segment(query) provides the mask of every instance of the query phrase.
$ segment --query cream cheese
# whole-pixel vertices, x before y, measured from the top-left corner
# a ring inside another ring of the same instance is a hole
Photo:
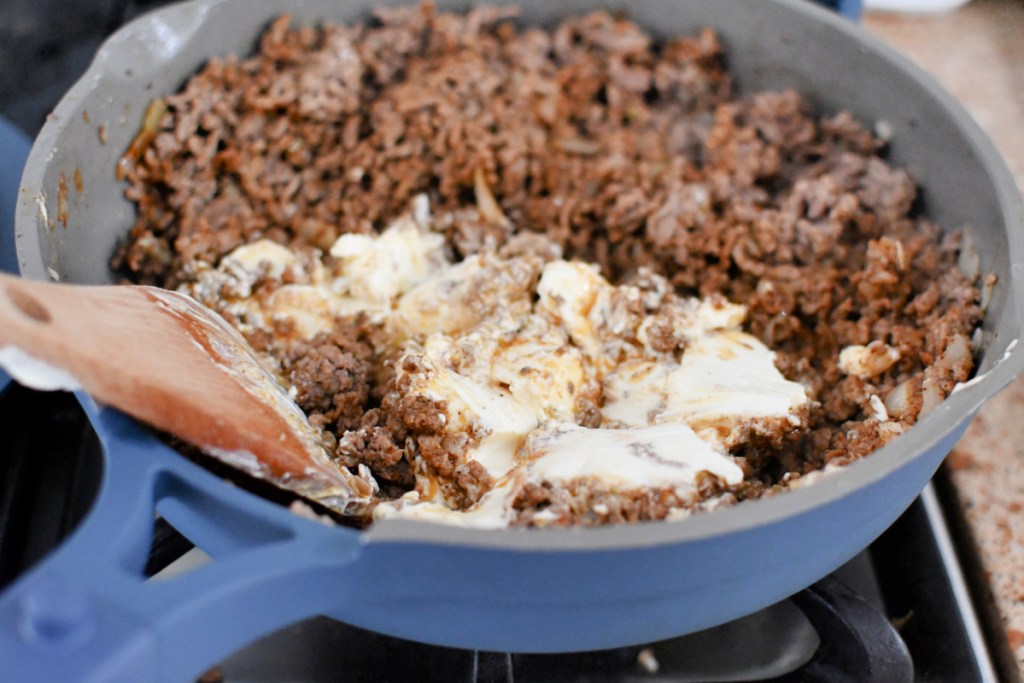
[[[870,379],[879,375],[891,368],[900,358],[899,350],[876,340],[867,346],[859,345],[853,345],[843,348],[839,354],[838,365],[841,372],[865,379]]]
[[[512,396],[534,416],[538,422],[548,419],[571,421],[575,420],[577,401],[588,387],[589,376],[583,355],[578,348],[570,344],[560,330],[548,326],[546,322],[534,316],[528,319],[527,324],[514,339],[498,346],[490,362],[490,381],[507,387]]]
[[[180,290],[201,302],[223,312],[238,321],[237,325],[244,334],[259,330],[278,330],[284,324],[292,326],[292,334],[302,339],[309,339],[332,329],[336,318],[353,315],[362,311],[381,313],[380,307],[340,294],[331,287],[329,275],[317,259],[306,269],[292,251],[269,240],[260,240],[240,247],[223,258],[218,268],[202,271],[195,282]],[[287,272],[295,284],[277,284],[268,293],[254,294],[255,284],[262,278],[282,283]]]
[[[546,425],[529,436],[519,457],[527,466],[530,477],[542,481],[565,485],[581,479],[596,479],[617,489],[632,490],[645,487],[664,488],[668,487],[695,488],[697,474],[704,471],[717,475],[732,486],[743,481],[743,472],[723,450],[703,440],[685,424],[671,423],[636,429],[591,429],[568,423]]]
[[[453,432],[469,428],[486,436],[464,456],[482,464],[493,477],[525,469],[529,481],[564,487],[580,479],[597,480],[614,489],[635,490],[647,487],[693,487],[697,473],[707,470],[733,485],[742,481],[742,473],[725,451],[744,439],[743,426],[753,421],[778,420],[798,428],[808,400],[802,385],[786,380],[776,368],[774,352],[740,329],[746,309],[722,300],[671,300],[674,333],[688,342],[680,355],[652,352],[629,323],[620,323],[613,311],[620,295],[642,304],[639,289],[612,286],[590,265],[554,260],[545,265],[537,287],[538,301],[533,312],[516,319],[498,314],[457,336],[431,335],[426,346],[437,349],[447,343],[450,375],[443,379],[449,390],[439,389],[437,383],[411,384],[408,391],[448,402],[448,428]],[[573,424],[577,395],[590,382],[604,390],[600,429],[587,429]],[[501,510],[490,492],[467,512],[481,520],[483,509]],[[412,510],[423,503],[406,502],[386,514],[399,516],[423,514]],[[632,326],[642,330],[659,310]],[[511,407],[514,403],[531,415],[533,423]],[[513,497],[516,490],[499,487]]]
[[[496,479],[505,475],[514,465],[514,454],[520,442],[538,423],[537,419],[505,390],[491,384],[484,378],[467,377],[453,368],[447,353],[451,348],[451,342],[440,335],[432,335],[422,353],[407,353],[399,364],[399,376],[408,379],[407,395],[417,395],[445,404],[445,427],[448,432],[468,434],[479,441],[472,451],[472,457],[483,465],[491,477]],[[414,371],[404,369],[415,365]]]
[[[294,326],[295,333],[302,339],[311,339],[319,334],[331,332],[336,318],[354,315],[362,311],[369,311],[380,315],[381,311],[376,311],[358,300],[338,295],[323,287],[308,285],[284,285],[274,290],[269,296],[261,311],[264,315],[264,327],[268,323],[288,321]]]
[[[572,341],[584,351],[594,357],[600,357],[601,342],[590,316],[600,293],[611,287],[601,275],[596,265],[554,259],[545,265],[537,288],[538,300],[537,309],[553,316],[567,332]]]
[[[742,427],[752,421],[777,420],[799,427],[809,400],[801,385],[786,380],[775,366],[775,353],[741,330],[747,309],[719,298],[687,299],[673,294],[667,280],[645,270],[632,285],[611,285],[594,265],[528,254],[504,258],[489,250],[452,263],[442,235],[431,230],[429,207],[421,197],[411,211],[378,235],[345,234],[330,248],[330,268],[317,255],[299,254],[265,239],[239,248],[199,275],[190,292],[214,301],[245,330],[288,331],[306,340],[331,330],[339,318],[367,314],[390,342],[398,384],[407,396],[421,396],[436,404],[443,430],[466,447],[456,457],[483,466],[491,485],[470,509],[457,511],[431,476],[418,476],[418,490],[377,506],[377,518],[409,518],[485,527],[503,527],[513,519],[513,503],[526,482],[565,488],[583,480],[615,492],[667,487],[684,499],[697,493],[698,474],[708,471],[729,485],[740,484],[744,474],[727,452],[747,438]],[[590,427],[579,426],[584,414]]]
[[[774,365],[775,354],[754,337],[737,330],[726,330],[706,335],[692,342],[683,353],[679,367],[670,373],[666,385],[667,405],[665,411],[657,416],[656,422],[684,421],[695,430],[715,429],[728,448],[736,445],[736,428],[746,421],[782,418],[799,425],[798,411],[809,402],[804,388],[798,383],[786,380]]]
[[[340,237],[330,249],[330,254],[340,262],[340,272],[335,285],[354,299],[381,306],[389,306],[396,297],[410,290],[427,279],[446,263],[443,236],[429,231],[411,216],[404,216],[379,235],[347,234]]]
[[[297,263],[296,255],[286,247],[268,239],[262,239],[238,247],[223,259],[222,263],[226,269],[241,276],[240,278],[252,282],[261,268],[266,268],[267,275],[271,278],[280,280],[287,269],[295,267]]]
[[[507,526],[513,517],[512,503],[526,482],[547,483],[564,486],[579,482],[599,481],[611,490],[632,491],[644,488],[670,489],[681,499],[697,492],[697,476],[703,472],[710,472],[732,486],[743,481],[743,471],[719,448],[702,440],[687,426],[677,423],[637,429],[590,429],[570,423],[548,423],[531,433],[516,456],[517,467],[501,480],[474,505],[466,510],[456,511],[436,501],[423,501],[418,492],[410,492],[397,501],[381,503],[374,511],[374,519],[411,519],[478,528],[499,528]]]
[[[606,376],[604,384],[604,403],[602,414],[605,422],[613,426],[638,428],[654,424],[667,407],[667,385],[669,374],[678,365],[645,358],[626,360]]]
[[[777,419],[785,420],[795,427],[802,423],[801,411],[808,403],[806,392],[800,384],[785,379],[775,366],[775,354],[757,339],[737,329],[734,316],[702,321],[698,314],[694,330],[688,333],[691,338],[679,361],[643,358],[626,361],[609,373],[605,380],[603,416],[607,424],[624,427],[642,427],[647,425],[682,422],[699,432],[707,431],[706,438],[719,441],[727,447],[736,446],[742,437],[741,427],[746,423]],[[731,324],[734,328],[716,329],[717,324]]]
[[[514,514],[512,508],[515,496],[521,488],[520,477],[510,476],[501,481],[483,495],[475,505],[465,510],[455,510],[441,503],[431,500],[423,500],[417,491],[408,492],[396,501],[383,502],[374,509],[373,518],[377,521],[388,519],[408,519],[471,528],[495,529],[507,527],[512,522]]]
[[[426,335],[437,332],[451,335],[460,333],[498,314],[509,316],[528,316],[532,311],[531,284],[540,265],[538,260],[526,257],[508,260],[500,259],[492,253],[470,255],[460,263],[447,264],[399,299],[396,309],[396,326],[409,335]]]

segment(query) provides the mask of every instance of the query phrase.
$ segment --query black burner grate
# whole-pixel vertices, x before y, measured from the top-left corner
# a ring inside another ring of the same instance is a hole
[[[98,486],[101,469],[100,445],[73,396],[65,394],[42,394],[11,385],[0,397],[0,481],[0,589],[36,562],[72,531],[91,504]]]

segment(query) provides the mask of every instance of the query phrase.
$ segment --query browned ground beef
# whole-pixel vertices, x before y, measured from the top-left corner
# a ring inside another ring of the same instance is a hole
[[[639,265],[654,265],[684,294],[720,293],[749,307],[749,329],[778,353],[783,373],[806,384],[815,401],[808,432],[795,443],[751,445],[739,454],[749,476],[739,495],[758,495],[788,472],[801,473],[864,456],[883,441],[867,402],[909,380],[903,427],[917,420],[925,377],[945,395],[970,373],[970,362],[945,362],[949,346],[970,336],[980,318],[977,289],[955,267],[960,239],[915,213],[915,185],[906,172],[885,162],[885,144],[846,113],[820,115],[797,92],[734,94],[722,46],[711,29],[657,44],[627,20],[601,11],[566,21],[552,32],[517,27],[509,11],[483,7],[464,15],[440,14],[428,6],[378,12],[376,21],[364,25],[291,28],[288,16],[271,23],[254,56],[214,58],[164,103],[167,108],[126,162],[127,196],[138,205],[138,220],[112,262],[132,282],[174,287],[191,279],[196,259],[212,263],[239,245],[263,236],[297,247],[326,249],[341,233],[379,231],[419,193],[428,192],[437,215],[449,215],[447,235],[459,255],[508,242],[509,230],[472,210],[475,178],[481,174],[519,235],[543,232],[573,256],[597,262],[614,283],[631,278]],[[338,457],[349,466],[365,461],[386,484],[408,488],[414,476],[404,455],[412,439],[436,468],[462,467],[419,415],[432,414],[373,383],[361,334],[340,324],[337,334],[296,350],[283,363],[299,391],[299,402],[338,444]],[[898,348],[901,360],[871,380],[845,375],[836,366],[841,348],[876,341]],[[465,480],[465,495],[473,500],[474,472],[454,473]],[[633,519],[637,513],[614,509],[612,519]]]

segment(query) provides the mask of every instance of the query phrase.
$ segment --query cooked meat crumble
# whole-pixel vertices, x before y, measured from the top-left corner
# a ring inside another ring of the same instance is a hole
[[[915,185],[907,173],[885,161],[885,143],[844,112],[821,116],[795,91],[734,94],[723,48],[712,29],[657,43],[627,20],[601,11],[565,21],[553,31],[516,27],[514,11],[484,7],[460,16],[426,6],[380,11],[368,25],[293,26],[287,15],[271,23],[251,58],[214,57],[178,92],[159,101],[121,167],[139,216],[111,264],[130,281],[187,290],[238,327],[288,388],[343,466],[368,465],[391,498],[414,487],[439,487],[451,508],[469,509],[496,485],[496,475],[466,453],[479,446],[480,434],[446,428],[446,403],[411,391],[422,369],[378,316],[318,300],[306,286],[326,281],[364,257],[344,235],[379,235],[397,221],[417,221],[414,197],[425,195],[431,216],[423,259],[512,264],[445,291],[477,320],[495,314],[489,293],[510,283],[528,293],[519,314],[535,313],[538,279],[555,262],[594,262],[611,285],[639,294],[621,298],[617,314],[633,332],[642,327],[648,353],[679,361],[694,342],[680,335],[669,297],[723,298],[746,307],[745,329],[771,349],[782,376],[803,386],[808,400],[797,423],[748,421],[741,437],[721,442],[744,477],[737,485],[707,470],[686,496],[671,487],[616,492],[600,481],[525,482],[514,498],[512,524],[590,524],[662,518],[779,490],[807,473],[860,459],[903,431],[969,376],[972,369],[971,337],[982,316],[974,278],[957,269],[962,233],[942,230],[917,212]],[[574,387],[573,415],[559,418],[586,427],[607,426],[611,397],[603,384]],[[453,308],[430,315],[429,304],[401,284],[374,305],[406,307],[457,341]],[[264,321],[244,300],[292,312]]]

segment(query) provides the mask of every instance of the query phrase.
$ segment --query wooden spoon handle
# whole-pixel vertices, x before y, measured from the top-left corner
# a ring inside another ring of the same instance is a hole
[[[243,339],[218,316],[182,294],[148,287],[74,286],[32,282],[0,274],[0,351],[9,362],[11,346],[18,348],[15,360],[27,364],[27,368],[9,367],[10,374],[20,380],[19,371],[31,371],[33,359],[71,374],[81,387],[101,401],[192,444],[235,467],[348,513],[359,513],[373,497],[373,485],[332,462],[300,410],[261,365]],[[43,386],[26,382],[38,388],[70,388],[65,386]]]
[[[176,330],[142,293],[142,287],[76,286],[37,282],[0,274],[0,347],[13,346],[32,358],[69,373],[77,379],[80,386],[104,401],[133,414],[135,394],[145,385],[158,385],[167,379],[167,372],[158,372],[161,354],[185,352],[183,358],[187,360],[194,345],[181,330]]]
[[[81,369],[82,347],[95,342],[96,315],[102,314],[103,306],[96,302],[94,307],[89,301],[81,301],[78,290],[50,284],[29,281],[0,273],[0,348],[13,346],[34,358],[47,364],[77,374]]]

